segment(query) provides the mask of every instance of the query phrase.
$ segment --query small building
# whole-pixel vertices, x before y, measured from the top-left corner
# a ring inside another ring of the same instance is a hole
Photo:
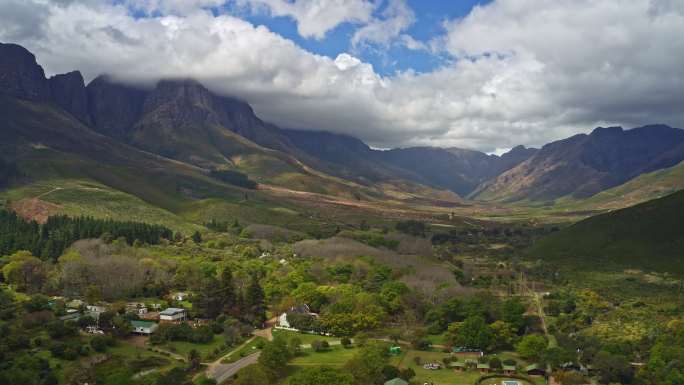
[[[525,368],[525,373],[529,375],[536,376],[544,376],[546,375],[546,371],[537,364],[531,364]]]
[[[490,365],[486,363],[481,363],[477,364],[477,369],[482,373],[488,373],[490,370]]]
[[[461,372],[465,371],[467,367],[465,362],[455,361],[453,361],[448,364],[449,368],[450,368],[457,372]]]
[[[139,315],[143,315],[148,313],[148,310],[145,304],[141,303],[128,303],[126,306],[126,311],[129,313],[133,313]]]
[[[403,379],[399,378],[395,378],[393,379],[388,381],[383,384],[385,385],[409,385],[408,382]]]
[[[502,368],[505,375],[512,375],[516,373],[517,369],[515,365],[503,365],[503,368]]]
[[[146,335],[150,335],[154,333],[158,328],[158,324],[154,322],[148,321],[141,321],[135,320],[130,322],[133,328],[133,333],[137,334]]]
[[[185,309],[177,308],[168,308],[159,313],[159,317],[160,321],[175,322],[185,321],[187,318],[187,313]]]
[[[86,308],[88,312],[92,313],[96,313],[100,314],[105,312],[107,311],[107,307],[106,306],[101,304],[96,304],[98,305],[86,305]]]

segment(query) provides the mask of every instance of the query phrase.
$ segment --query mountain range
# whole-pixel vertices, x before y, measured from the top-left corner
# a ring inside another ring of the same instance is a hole
[[[212,170],[230,170],[243,174],[262,185],[343,197],[358,200],[377,199],[404,193],[444,197],[455,202],[463,198],[482,201],[507,202],[540,202],[589,198],[645,174],[674,166],[684,160],[684,130],[661,125],[655,125],[626,130],[619,127],[597,128],[590,134],[582,134],[548,144],[539,149],[518,146],[501,156],[460,148],[415,147],[386,150],[374,150],[357,138],[335,133],[281,128],[258,118],[250,106],[241,100],[213,93],[197,81],[190,79],[164,79],[149,87],[127,84],[104,74],[86,84],[78,71],[46,78],[34,55],[24,48],[13,44],[0,44],[0,90],[3,120],[0,129],[5,138],[2,144],[5,161],[16,161],[40,146],[63,154],[95,160],[105,166],[122,165],[141,170],[138,160],[144,160],[146,172],[174,173],[181,169],[206,183],[215,184],[208,176]],[[188,194],[203,195],[179,188]]]

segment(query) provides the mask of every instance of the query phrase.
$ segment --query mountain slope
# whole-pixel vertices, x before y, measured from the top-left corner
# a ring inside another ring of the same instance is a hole
[[[283,131],[298,148],[315,158],[317,167],[335,175],[356,180],[362,183],[373,183],[397,179],[405,179],[436,188],[450,190],[462,196],[468,195],[481,183],[511,168],[532,156],[537,150],[518,146],[502,156],[488,155],[478,151],[455,148],[415,147],[387,150],[374,150],[358,139],[344,135],[322,132],[291,130]]]
[[[96,130],[104,134],[151,152],[209,169],[233,169],[246,173],[258,182],[304,191],[358,198],[383,195],[384,188],[373,184],[380,180],[390,183],[392,189],[402,190],[407,182],[420,183],[419,179],[410,173],[386,164],[377,164],[370,154],[356,152],[348,153],[349,141],[356,141],[367,148],[361,141],[339,135],[280,129],[259,119],[248,104],[234,99],[215,95],[198,82],[189,79],[160,81],[152,90],[142,90],[116,83],[105,77],[99,77],[88,85],[88,93],[91,97],[91,114]],[[334,156],[341,153],[346,153],[343,162]],[[420,190],[417,186],[409,186],[408,192]],[[339,140],[347,140],[340,147]],[[315,147],[326,151],[313,151]],[[331,146],[320,146],[328,142]],[[403,178],[401,184],[395,181]]]
[[[576,208],[585,209],[611,209],[622,208],[634,205],[650,200],[660,198],[684,189],[684,162],[681,162],[675,166],[640,175],[621,185],[601,192],[587,199],[577,201],[561,202],[561,206],[566,205],[571,205]]]
[[[494,179],[480,186],[471,196],[476,199],[488,201],[538,201],[551,200],[567,196],[574,198],[586,198],[604,190],[621,184],[641,174],[672,166],[684,160],[684,130],[662,125],[654,125],[627,130],[617,127],[595,129],[590,135],[578,135],[546,145],[532,157]]]
[[[565,265],[626,269],[633,268],[671,272],[684,273],[684,232],[681,227],[681,220],[684,216],[684,190],[665,197],[647,202],[635,206],[588,218],[536,242],[529,253],[533,257],[556,262]]]

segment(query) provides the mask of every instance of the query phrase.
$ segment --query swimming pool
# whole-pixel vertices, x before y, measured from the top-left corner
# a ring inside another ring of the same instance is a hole
[[[507,381],[502,381],[502,384],[505,385],[520,385],[520,382],[516,381],[515,381],[505,380]]]

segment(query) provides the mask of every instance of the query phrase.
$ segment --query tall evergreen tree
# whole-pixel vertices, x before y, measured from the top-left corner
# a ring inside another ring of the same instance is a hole
[[[246,289],[244,297],[244,303],[247,308],[246,310],[255,326],[259,326],[266,321],[266,313],[265,294],[255,273],[251,277],[250,285]]]

